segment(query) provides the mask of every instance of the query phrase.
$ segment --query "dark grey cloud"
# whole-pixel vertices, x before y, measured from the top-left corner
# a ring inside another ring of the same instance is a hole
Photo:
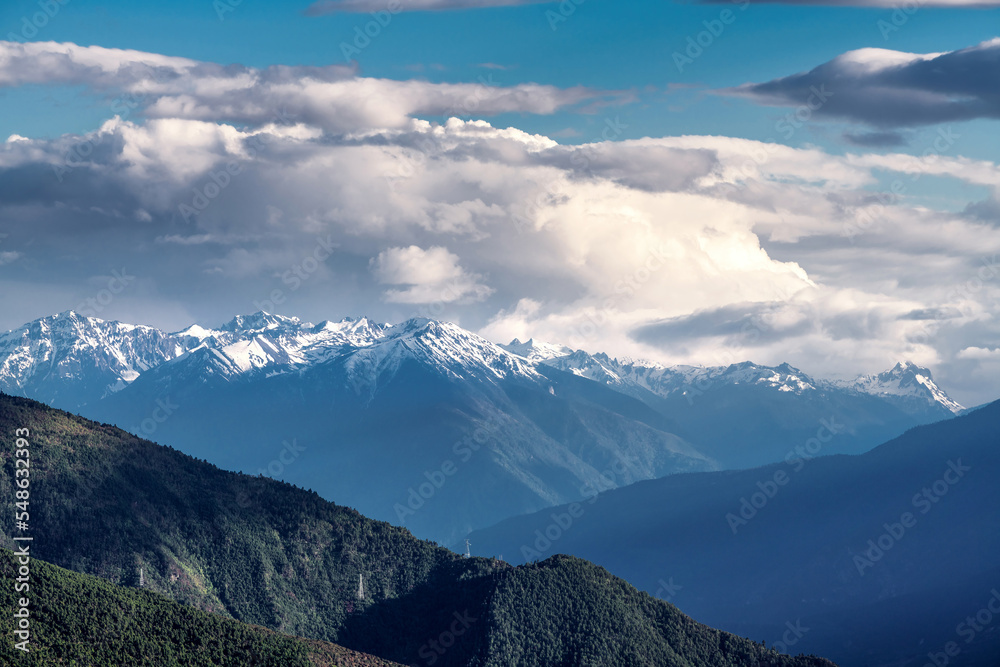
[[[912,310],[899,318],[903,320],[928,321],[940,321],[960,317],[962,312],[956,308],[950,307],[940,307],[936,308],[924,308]]]
[[[667,319],[641,326],[631,332],[632,338],[637,341],[666,349],[709,337],[723,338],[728,345],[752,346],[774,344],[786,339],[801,336],[815,329],[815,324],[805,317],[790,322],[778,316],[787,311],[789,305],[783,302],[733,304],[718,308],[704,310],[685,316]]]
[[[666,146],[647,145],[636,151],[642,142],[613,142],[580,146],[562,146],[539,153],[535,159],[536,163],[555,166],[568,172],[578,179],[585,179],[597,177],[607,179],[629,188],[650,192],[673,192],[691,189],[695,181],[708,175],[721,164],[715,151],[704,149],[685,149]]]
[[[877,148],[905,146],[908,142],[903,133],[892,131],[876,131],[874,132],[845,132],[842,136],[849,143],[856,146]]]
[[[995,196],[985,200],[968,204],[963,210],[963,214],[969,218],[994,224],[1000,223],[1000,201]]]
[[[531,150],[523,142],[496,137],[491,127],[481,140],[464,142],[445,151],[448,158],[457,160],[470,159],[486,162],[554,167],[578,182],[594,179],[608,180],[628,188],[648,192],[675,192],[693,189],[696,182],[720,167],[720,161],[716,151],[704,148],[681,148],[659,145],[641,140],[637,141],[606,142],[576,146],[553,146],[540,150]],[[395,144],[418,148],[428,143],[427,137],[416,132],[392,138]]]
[[[940,54],[920,55],[871,48],[848,52],[809,71],[762,83],[748,83],[723,92],[770,106],[788,106],[811,105],[812,115],[862,123],[884,130],[985,118],[1000,118],[1000,88],[996,85],[1000,71],[1000,37],[972,47]]]

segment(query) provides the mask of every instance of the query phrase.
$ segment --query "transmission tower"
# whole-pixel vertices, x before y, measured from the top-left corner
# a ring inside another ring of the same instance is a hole
[[[467,538],[465,541],[466,550],[465,553],[465,558],[470,558],[471,556],[470,547],[471,543]]]
[[[363,580],[363,575],[359,574],[359,584],[357,593],[357,597],[360,601],[365,599],[365,594]]]

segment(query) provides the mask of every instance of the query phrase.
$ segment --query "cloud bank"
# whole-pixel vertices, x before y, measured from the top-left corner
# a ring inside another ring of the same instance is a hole
[[[6,86],[33,83],[85,85],[110,102],[142,96],[129,115],[117,114],[90,132],[51,139],[13,135],[0,148],[0,305],[8,328],[91,298],[122,267],[136,278],[96,315],[177,328],[196,320],[209,325],[260,308],[316,320],[354,314],[391,322],[418,315],[452,320],[499,341],[532,338],[670,363],[790,362],[812,373],[852,373],[882,369],[905,357],[931,367],[956,398],[972,405],[995,389],[988,371],[1000,334],[995,305],[1000,297],[1000,239],[990,205],[1000,184],[997,164],[957,157],[854,153],[840,155],[728,137],[681,136],[564,146],[547,137],[472,119],[428,120],[462,95],[447,85],[362,79],[349,69],[225,67],[147,54],[38,44],[6,46],[0,77]],[[913,199],[921,179],[954,178],[992,194],[977,211],[930,207]],[[488,91],[483,109],[546,109],[578,99],[578,94],[549,88],[541,101],[515,87]],[[886,174],[903,185],[884,197]],[[369,98],[342,91],[341,85],[372,91]],[[36,57],[41,61],[28,70],[11,64]],[[293,112],[270,119],[288,103]]]
[[[144,117],[213,121],[257,125],[272,123],[302,122],[331,133],[343,134],[377,128],[404,128],[416,116],[491,116],[504,113],[548,114],[583,103],[628,101],[630,93],[600,91],[580,86],[566,89],[529,82],[507,87],[497,85],[488,76],[475,83],[444,84],[417,80],[401,81],[360,77],[352,66],[300,67],[276,66],[260,69],[234,65],[226,66],[140,52],[44,42],[0,42],[0,88],[31,84],[83,86],[108,98],[110,110],[124,117],[140,112]]]

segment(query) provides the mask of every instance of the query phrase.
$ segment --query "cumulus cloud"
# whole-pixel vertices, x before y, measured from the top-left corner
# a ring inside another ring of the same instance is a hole
[[[371,128],[406,128],[415,116],[490,116],[505,113],[548,114],[583,103],[611,103],[631,99],[630,93],[601,91],[579,86],[566,89],[528,82],[508,87],[496,86],[488,76],[475,83],[433,83],[417,80],[401,81],[361,77],[350,66],[302,67],[274,66],[262,69],[234,65],[226,66],[133,51],[47,42],[0,42],[0,87],[40,84],[81,85],[108,97],[110,111],[126,119],[134,113],[145,117],[213,121],[255,125],[305,123],[333,134],[363,132]]]
[[[224,68],[199,63],[193,60],[131,50],[113,49],[96,46],[80,46],[73,43],[0,41],[0,86],[7,87],[29,84],[84,84],[99,88],[132,86],[143,82],[160,80],[168,82],[186,74],[191,74],[200,69],[221,72]]]
[[[746,357],[779,362],[785,354],[856,357],[848,348],[871,335],[862,370],[905,354],[923,362],[947,357],[947,340],[921,343],[913,334],[986,320],[995,284],[965,294],[955,276],[974,277],[981,253],[1000,250],[992,227],[951,213],[916,210],[899,201],[887,206],[869,196],[875,171],[952,174],[969,182],[996,182],[997,165],[958,158],[844,155],[721,137],[679,137],[567,146],[511,128],[499,130],[482,121],[415,124],[409,131],[381,130],[339,141],[294,128],[251,129],[184,119],[158,119],[140,123],[112,120],[89,136],[12,142],[0,150],[0,202],[36,229],[47,229],[44,244],[100,248],[93,257],[132,256],[149,245],[143,269],[174,278],[163,290],[217,289],[228,311],[234,298],[248,310],[278,288],[289,300],[288,311],[305,316],[335,292],[340,309],[367,313],[380,301],[390,307],[372,314],[388,321],[415,314],[408,306],[442,304],[441,316],[459,320],[497,339],[536,336],[590,349],[689,362],[710,360],[711,344],[727,344],[756,316],[780,311],[779,325],[745,347]],[[329,235],[341,248],[304,282],[296,271]],[[54,172],[80,143],[95,147],[57,179]],[[871,209],[877,221],[852,240],[847,235],[857,217]],[[194,207],[200,195],[206,205],[187,219],[179,207]],[[39,248],[57,256],[66,250]]]
[[[385,0],[319,0],[311,5],[305,13],[311,16],[317,16],[338,13],[361,13],[383,11],[395,13],[402,11],[439,11],[475,9],[550,3],[558,0],[393,0],[389,2]]]
[[[448,303],[472,303],[482,301],[494,292],[488,286],[478,283],[481,277],[467,272],[459,264],[459,257],[442,247],[432,247],[426,250],[416,246],[389,248],[370,261],[372,272],[379,284],[408,286],[405,290],[394,289],[384,292],[384,299],[391,303],[413,304]]]
[[[1000,349],[995,349],[976,347],[969,347],[962,350],[957,354],[957,358],[962,359],[980,361],[1000,361]]]
[[[565,146],[548,137],[475,119],[434,122],[414,116],[419,95],[441,95],[435,86],[373,113],[368,100],[334,96],[348,121],[317,113],[265,122],[232,121],[231,101],[216,99],[200,73],[181,84],[170,77],[123,79],[121,63],[141,58],[103,54],[69,79],[92,77],[112,96],[116,85],[152,91],[142,114],[116,118],[87,133],[44,139],[22,137],[0,144],[0,219],[4,227],[3,251],[20,253],[16,262],[0,267],[0,308],[11,327],[25,322],[24,293],[47,312],[72,307],[87,297],[91,279],[125,267],[140,278],[100,316],[180,328],[196,318],[207,324],[258,308],[317,320],[355,313],[390,322],[425,312],[504,342],[512,337],[547,339],[586,349],[676,363],[789,362],[815,373],[853,373],[887,368],[903,357],[931,366],[970,405],[990,390],[985,379],[962,395],[967,348],[993,349],[1000,332],[994,305],[1000,298],[1000,242],[992,221],[956,210],[914,205],[908,198],[917,178],[950,178],[986,188],[1000,187],[1000,170],[995,163],[952,156],[849,153],[842,155],[730,137],[666,137]],[[277,109],[264,92],[270,80],[293,90],[331,84],[371,85],[351,72],[235,69],[221,67],[214,76],[261,108]],[[150,58],[155,67],[209,72],[213,66]],[[887,173],[905,184],[900,194],[885,199],[878,192]],[[183,92],[202,100],[191,108],[156,104]],[[177,321],[146,320],[157,308]]]
[[[798,106],[807,103],[813,96],[816,116],[860,122],[884,130],[982,118],[1000,118],[1000,99],[994,82],[1000,70],[1000,37],[971,47],[946,53],[914,54],[875,48],[866,48],[848,52],[811,70],[763,83],[747,83],[724,92],[770,106]],[[828,92],[826,101],[814,102],[817,90]]]

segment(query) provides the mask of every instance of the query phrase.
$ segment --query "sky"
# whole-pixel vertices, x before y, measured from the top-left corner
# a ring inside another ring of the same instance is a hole
[[[970,406],[997,399],[1000,364],[1000,169],[1000,1],[939,0],[899,5],[881,0],[764,2],[441,0],[179,0],[169,3],[81,0],[7,0],[0,13],[0,330],[64,310],[178,330],[194,322],[208,327],[260,309],[315,322],[363,315],[391,323],[418,316],[450,320],[498,342],[530,338],[669,364],[789,363],[818,376],[843,377],[883,370],[904,359],[929,367],[950,395]]]

